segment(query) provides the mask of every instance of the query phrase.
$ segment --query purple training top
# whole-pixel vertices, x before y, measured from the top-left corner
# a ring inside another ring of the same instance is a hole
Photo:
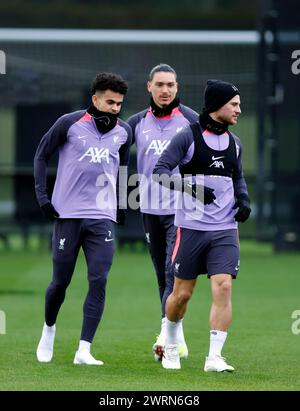
[[[198,121],[198,114],[191,109],[179,103],[179,106],[173,109],[172,114],[164,117],[155,117],[150,108],[134,115],[127,120],[133,130],[133,142],[135,142],[137,150],[137,169],[139,177],[140,208],[142,213],[161,215],[168,215],[175,214],[174,196],[174,192],[160,185],[152,180],[152,175],[153,169],[162,153],[169,145],[174,136],[184,129],[188,124]],[[178,173],[178,167],[172,171],[172,175]]]
[[[193,199],[188,193],[180,194],[176,208],[175,221],[176,226],[203,231],[210,231],[232,229],[237,229],[237,222],[233,219],[237,211],[232,209],[235,202],[235,196],[242,193],[247,193],[247,188],[242,169],[242,148],[240,140],[236,136],[231,133],[234,139],[236,145],[237,159],[237,167],[238,169],[233,178],[225,176],[212,175],[196,176],[196,181],[203,185],[214,189],[216,200],[211,204],[205,206],[200,201]],[[172,175],[172,171],[179,165],[188,163],[194,155],[194,142],[192,130],[189,126],[176,136],[161,156],[154,169],[153,174],[164,175],[162,174]],[[217,135],[205,130],[203,136],[205,143],[214,150],[219,151],[225,150],[229,145],[229,134],[225,133],[221,135]],[[212,162],[212,166],[218,166],[218,160],[213,155]],[[182,180],[179,174],[178,179]]]
[[[93,118],[85,110],[67,114],[59,118],[56,122],[43,137],[36,152],[34,163],[35,189],[38,201],[41,206],[49,201],[46,188],[46,171],[49,158],[58,148],[59,156],[57,174],[51,202],[62,218],[81,218],[98,219],[105,218],[116,222],[116,212],[117,204],[116,187],[119,165],[128,165],[129,153],[132,135],[130,127],[126,123],[119,119],[117,125],[107,133],[101,134],[97,128]]]

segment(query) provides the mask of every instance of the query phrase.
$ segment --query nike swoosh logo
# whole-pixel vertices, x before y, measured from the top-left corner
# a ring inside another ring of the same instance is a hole
[[[145,134],[151,131],[153,129],[148,129],[150,130],[143,130],[142,133]]]
[[[77,136],[79,140],[80,139],[87,137],[87,135],[82,135],[83,136],[81,136],[81,135]]]
[[[212,156],[212,160],[214,161],[225,157],[225,156],[216,157]]]
[[[111,238],[112,239],[105,238],[105,242],[113,241],[115,239]]]

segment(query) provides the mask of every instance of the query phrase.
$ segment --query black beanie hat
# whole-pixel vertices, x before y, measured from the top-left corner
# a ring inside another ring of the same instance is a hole
[[[208,80],[206,86],[204,93],[204,105],[205,103],[204,111],[208,113],[214,112],[219,109],[229,101],[236,95],[241,95],[237,87],[230,83],[219,80]]]

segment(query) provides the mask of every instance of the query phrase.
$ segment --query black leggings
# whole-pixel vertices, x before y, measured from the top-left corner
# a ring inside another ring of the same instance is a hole
[[[165,304],[168,297],[172,293],[174,282],[174,276],[170,269],[171,265],[171,256],[176,236],[176,228],[174,225],[174,215],[155,215],[143,213],[143,221],[146,238],[153,263],[156,273],[162,309],[162,316],[165,317]]]
[[[83,321],[81,335],[81,339],[91,343],[99,323],[101,319],[105,303],[105,293],[107,278],[112,262],[114,251],[114,223],[109,220],[71,219],[65,220],[59,220],[55,222],[52,244],[53,256],[53,278],[46,291],[45,314],[45,321],[48,326],[55,324],[59,310],[65,298],[66,290],[71,281],[80,247],[82,246],[87,263],[89,288],[83,307]]]

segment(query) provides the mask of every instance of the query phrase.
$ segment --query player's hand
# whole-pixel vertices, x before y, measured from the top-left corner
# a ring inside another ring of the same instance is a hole
[[[117,224],[122,226],[123,225],[125,224],[125,217],[126,219],[125,210],[123,209],[117,209]]]
[[[189,194],[194,198],[196,198],[200,200],[200,194],[203,190],[203,201],[205,205],[213,203],[213,202],[216,198],[215,194],[214,193],[214,189],[194,183],[186,183],[185,181],[184,186],[184,192],[188,193]]]
[[[59,218],[59,214],[58,213],[50,202],[49,202],[40,207],[42,211],[42,212],[45,217],[50,220],[53,221],[58,218]]]
[[[244,222],[249,218],[251,211],[250,204],[250,200],[247,194],[244,193],[237,196],[237,199],[233,207],[233,209],[237,209],[238,207],[238,210],[234,217],[236,222]]]

